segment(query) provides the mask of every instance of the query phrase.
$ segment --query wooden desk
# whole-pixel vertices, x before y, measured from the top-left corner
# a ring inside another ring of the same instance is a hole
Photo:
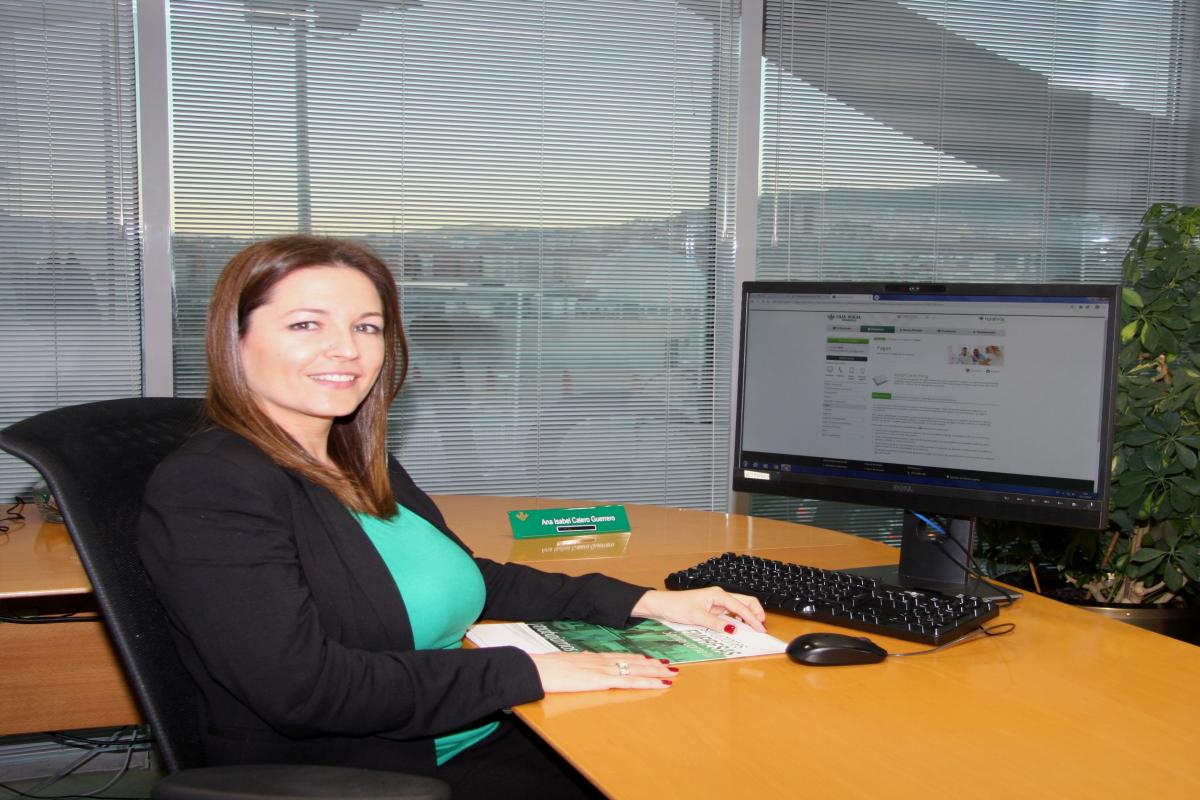
[[[516,709],[520,716],[611,798],[938,798],[993,798],[1200,797],[1200,774],[1194,765],[1200,738],[1200,649],[1037,596],[1028,596],[999,617],[1018,626],[1010,635],[972,642],[934,654],[858,667],[817,668],[794,665],[782,655],[684,666],[674,687],[666,691],[559,694]],[[628,505],[633,532],[621,556],[538,562],[539,567],[575,574],[596,571],[657,587],[667,573],[729,549],[837,569],[895,561],[898,552],[881,544],[805,526],[739,516]],[[515,547],[499,511],[560,505],[552,501],[447,496],[438,500],[451,525],[483,556],[505,559]],[[783,640],[824,626],[771,614],[768,629]],[[874,639],[892,652],[923,649],[912,643],[875,635]]]
[[[0,623],[0,735],[135,724],[141,719],[102,623],[22,624]],[[53,614],[94,608],[90,585],[64,525],[43,522],[32,507],[25,506],[26,523],[12,523],[9,533],[0,533],[0,612],[8,615]]]
[[[1192,766],[1200,739],[1200,649],[1032,595],[999,617],[1017,624],[1015,632],[929,655],[861,667],[805,668],[775,656],[685,666],[670,691],[561,694],[516,709],[520,716],[612,798],[723,797],[990,798],[1200,797],[1200,776]],[[898,552],[877,543],[814,528],[756,518],[628,505],[633,531],[619,555],[602,549],[599,557],[543,559],[539,549],[513,542],[503,512],[509,509],[560,506],[564,501],[447,496],[437,498],[451,525],[483,556],[506,560],[515,552],[543,568],[577,574],[596,570],[655,587],[667,573],[725,550],[749,551],[824,567],[838,568],[894,561]],[[22,626],[2,624],[0,628],[0,732],[127,724],[137,717],[98,624]],[[31,525],[0,540],[0,598],[25,581],[21,596],[44,593],[54,577],[53,595],[88,590],[61,526]],[[783,640],[822,626],[772,614],[768,628]],[[921,649],[915,644],[873,636],[892,652]]]

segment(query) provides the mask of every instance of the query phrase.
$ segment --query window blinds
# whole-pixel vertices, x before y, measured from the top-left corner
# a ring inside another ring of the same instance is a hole
[[[132,2],[44,1],[0,3],[0,167],[0,277],[6,303],[0,318],[0,341],[6,378],[0,382],[0,427],[57,406],[141,393],[139,262]],[[39,480],[33,468],[6,454],[0,454],[0,502],[6,502]]]
[[[759,279],[901,279],[939,281],[1119,281],[1123,251],[1144,210],[1154,201],[1198,201],[1197,118],[1200,4],[1194,0],[1099,0],[1095,2],[900,0],[855,1],[766,0],[760,187],[757,228]],[[888,537],[897,531],[898,516],[885,510],[756,497],[754,511]]]
[[[170,4],[177,394],[196,395],[205,387],[202,330],[210,286],[228,256],[255,239],[297,230],[357,238],[383,254],[399,280],[412,359],[408,383],[393,412],[392,447],[426,490],[648,502],[723,509],[728,496],[728,405],[731,341],[738,3],[727,0],[517,1],[327,2],[183,0]]]

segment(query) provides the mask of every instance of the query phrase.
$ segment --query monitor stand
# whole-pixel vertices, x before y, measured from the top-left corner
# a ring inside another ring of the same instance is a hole
[[[988,599],[1021,598],[1021,593],[1014,590],[1006,592],[993,588],[985,582],[967,574],[968,554],[973,552],[975,525],[974,518],[942,518],[949,522],[941,533],[913,512],[906,510],[904,514],[900,560],[898,565],[852,568],[841,570],[904,588],[935,591],[950,595],[962,594]]]

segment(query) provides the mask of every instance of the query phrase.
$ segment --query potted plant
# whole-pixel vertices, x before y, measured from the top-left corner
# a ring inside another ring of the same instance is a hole
[[[1028,565],[1033,589],[1046,591],[1044,576],[1059,577],[1059,597],[1116,608],[1121,617],[1132,607],[1181,608],[1200,613],[1200,239],[1200,207],[1162,203],[1151,206],[1131,241],[1123,265],[1123,290],[1109,530],[1097,532],[990,522],[981,530],[981,554],[986,562]]]

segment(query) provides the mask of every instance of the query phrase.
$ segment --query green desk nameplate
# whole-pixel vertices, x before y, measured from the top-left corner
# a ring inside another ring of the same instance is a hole
[[[578,536],[582,534],[604,534],[629,532],[630,528],[626,512],[622,504],[590,507],[541,509],[509,511],[508,515],[514,538],[519,539],[564,536]]]

